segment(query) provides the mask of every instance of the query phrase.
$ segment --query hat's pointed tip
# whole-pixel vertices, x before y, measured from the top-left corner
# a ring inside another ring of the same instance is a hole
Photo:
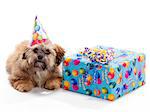
[[[35,17],[35,21],[37,18],[37,14]]]

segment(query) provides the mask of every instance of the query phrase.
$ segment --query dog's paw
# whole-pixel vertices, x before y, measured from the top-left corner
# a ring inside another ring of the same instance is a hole
[[[61,87],[62,83],[62,78],[56,78],[52,80],[47,80],[45,84],[45,88],[51,90],[59,89]]]
[[[13,85],[13,87],[17,90],[21,92],[27,92],[31,90],[32,90],[33,86],[32,82],[28,81],[20,81],[22,80],[15,82]]]

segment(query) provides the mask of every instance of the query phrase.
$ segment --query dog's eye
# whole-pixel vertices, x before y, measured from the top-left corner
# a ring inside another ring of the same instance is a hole
[[[45,52],[45,54],[49,55],[51,53],[49,49],[46,49]]]
[[[35,47],[33,50],[34,53],[37,53],[38,51],[37,47],[36,49]]]

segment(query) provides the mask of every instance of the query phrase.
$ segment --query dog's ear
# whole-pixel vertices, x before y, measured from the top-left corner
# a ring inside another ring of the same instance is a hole
[[[29,50],[29,48],[25,48],[27,49],[23,52],[22,59],[26,59],[27,58],[27,54],[26,54]]]
[[[16,46],[16,54],[17,52],[19,57],[21,53],[22,59],[26,59],[26,54],[29,49],[30,49],[29,45],[29,41],[24,41],[22,42]]]
[[[54,49],[56,53],[56,65],[59,66],[62,61],[63,57],[65,53],[65,50],[60,46],[56,44],[54,44]]]

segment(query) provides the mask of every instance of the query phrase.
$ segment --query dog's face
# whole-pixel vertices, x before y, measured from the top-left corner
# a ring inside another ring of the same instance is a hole
[[[51,69],[54,67],[56,60],[56,53],[52,47],[44,45],[36,45],[32,47],[25,53],[25,54],[27,58],[25,58],[29,61],[28,62],[32,67],[33,68],[37,71],[42,71],[46,69],[50,70]]]
[[[20,67],[23,67],[23,69],[26,69],[31,70],[32,68],[32,71],[46,71],[44,70],[52,71],[56,65],[57,67],[61,62],[65,52],[64,49],[57,45],[47,44],[41,44],[39,45],[35,45],[31,47],[27,47],[27,48],[23,53],[21,57],[22,57],[19,63],[20,63]]]

